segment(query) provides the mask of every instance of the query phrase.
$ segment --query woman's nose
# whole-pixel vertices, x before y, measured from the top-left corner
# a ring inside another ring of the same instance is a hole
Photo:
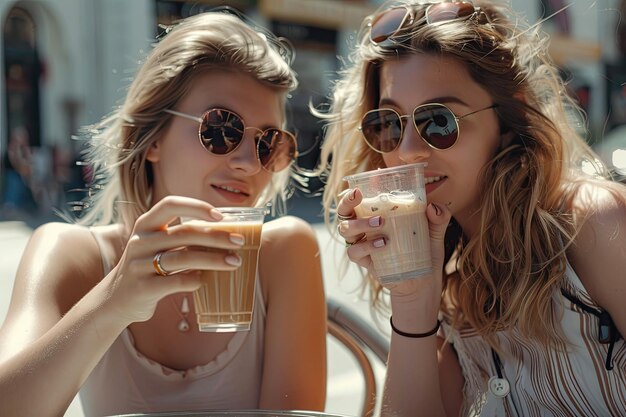
[[[232,154],[229,159],[229,166],[233,169],[243,172],[248,175],[252,175],[258,173],[262,167],[257,155],[257,136],[262,133],[255,129],[246,129],[242,142],[236,150]]]
[[[430,157],[432,149],[424,140],[418,132],[412,122],[408,122],[404,128],[401,142],[397,150],[399,159],[406,163],[413,163],[422,161]]]

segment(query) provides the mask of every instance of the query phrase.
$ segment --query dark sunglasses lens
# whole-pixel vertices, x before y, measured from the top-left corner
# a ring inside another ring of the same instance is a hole
[[[224,155],[234,151],[242,141],[244,130],[244,126],[243,122],[236,114],[224,109],[215,109],[209,111],[204,114],[200,128],[200,136],[203,146],[209,151],[215,154]]]
[[[439,149],[446,149],[451,147],[456,141],[458,137],[458,125],[455,116],[448,108],[438,105],[426,105],[416,109],[413,115],[416,127],[423,139],[433,147]]]
[[[429,24],[433,23],[449,21],[470,16],[475,12],[475,8],[471,3],[465,2],[444,2],[442,3],[437,3],[429,6],[426,12],[426,19]]]
[[[258,145],[258,157],[263,167],[268,171],[273,172],[277,172],[287,168],[294,159],[296,154],[296,144],[294,139],[289,133],[276,129],[267,129],[259,139]]]
[[[361,123],[361,130],[365,139],[372,148],[383,153],[393,151],[398,145],[401,139],[402,131],[401,119],[396,112],[390,110],[380,109],[378,110],[373,110],[365,114]]]
[[[372,42],[377,44],[386,40],[400,29],[404,22],[405,21],[408,10],[404,8],[394,8],[380,14],[371,24],[370,38]]]

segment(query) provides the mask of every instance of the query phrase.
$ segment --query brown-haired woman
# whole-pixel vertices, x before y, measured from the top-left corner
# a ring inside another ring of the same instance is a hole
[[[373,251],[382,250],[394,236],[375,235],[386,218],[378,216],[356,220],[353,209],[363,200],[359,189],[347,190],[342,177],[362,171],[426,161],[425,175],[434,270],[432,275],[389,286],[392,333],[387,378],[383,401],[383,415],[404,416],[507,416],[626,415],[626,346],[619,334],[626,335],[626,256],[626,189],[611,181],[580,134],[582,118],[547,54],[547,41],[537,26],[523,28],[522,19],[492,0],[473,2],[393,2],[366,19],[349,63],[333,93],[327,133],[322,160],[332,159],[325,196],[326,219],[337,223],[339,232],[348,244],[347,254],[352,261],[369,270]],[[381,287],[370,269],[369,279],[374,305],[382,305]]]

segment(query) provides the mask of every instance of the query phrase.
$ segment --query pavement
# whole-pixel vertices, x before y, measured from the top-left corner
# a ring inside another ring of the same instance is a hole
[[[321,216],[318,209],[318,200],[314,200],[295,202],[289,212],[311,222],[317,236],[320,247],[326,295],[348,306],[367,320],[373,322],[369,309],[367,299],[361,296],[358,290],[361,278],[358,269],[353,265],[342,266],[344,249],[343,244],[332,238],[326,227],[321,221]],[[364,393],[363,377],[356,361],[345,348],[329,336],[328,341],[328,377],[326,412],[349,416],[358,416]],[[37,222],[9,221],[0,222],[0,323],[4,320],[9,305],[13,282],[21,254]],[[65,417],[84,417],[79,401],[76,398],[66,413]],[[384,366],[377,361],[374,361],[374,370],[377,378],[379,398],[384,376]],[[346,272],[339,279],[343,267]],[[382,332],[388,331],[385,327]]]

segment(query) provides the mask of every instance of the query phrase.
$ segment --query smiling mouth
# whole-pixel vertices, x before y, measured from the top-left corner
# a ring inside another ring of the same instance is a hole
[[[447,176],[435,176],[431,177],[426,177],[425,180],[425,184],[430,184],[435,183],[447,178]]]
[[[213,188],[215,188],[219,190],[225,191],[244,196],[249,196],[249,194],[242,191],[238,189],[226,186],[224,186],[212,185]]]

